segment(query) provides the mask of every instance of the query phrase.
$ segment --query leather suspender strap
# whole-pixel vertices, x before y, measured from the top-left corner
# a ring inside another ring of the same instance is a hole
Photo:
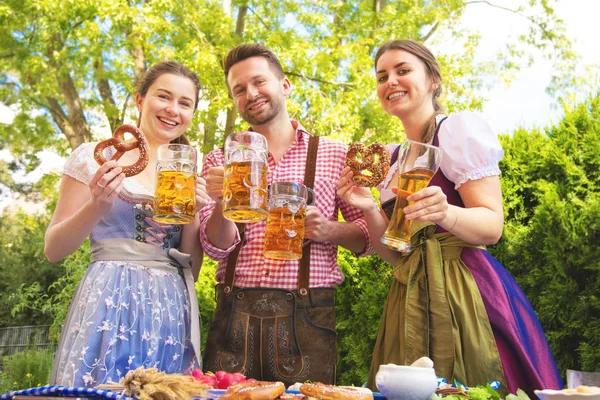
[[[241,249],[245,243],[245,224],[240,223],[236,223],[240,236],[240,241],[232,252],[228,257],[225,275],[224,289],[224,293],[227,297],[232,293],[238,256]],[[312,189],[314,185],[315,174],[316,170],[316,162],[319,138],[318,136],[311,136],[309,140],[306,163],[305,168],[304,185]],[[303,248],[303,253],[300,264],[298,275],[298,292],[300,296],[304,297],[308,295],[310,268],[310,252],[311,244],[309,241]]]
[[[241,249],[245,243],[245,224],[241,223],[236,223],[240,236],[240,241],[228,257],[225,275],[225,285],[223,289],[226,296],[228,296],[232,293],[234,278],[235,280],[235,273],[236,265],[239,253]]]
[[[305,297],[308,295],[310,272],[310,268],[311,242],[309,242],[304,245],[298,273],[298,293],[300,297]],[[304,185],[309,188],[313,189],[315,177],[317,153],[319,140],[319,136],[311,136],[309,141],[304,178]],[[313,201],[309,197],[309,203]]]

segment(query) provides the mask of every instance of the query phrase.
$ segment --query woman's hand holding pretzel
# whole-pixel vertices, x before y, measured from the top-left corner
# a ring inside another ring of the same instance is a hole
[[[377,205],[369,187],[364,187],[355,183],[352,178],[354,173],[350,167],[345,167],[342,171],[341,177],[338,183],[338,188],[337,195],[345,202],[350,205],[359,209],[364,212],[373,209],[377,209]]]
[[[111,209],[114,201],[123,188],[123,181],[125,177],[121,167],[117,165],[117,161],[108,161],[101,166],[92,178],[88,186],[90,189],[91,197],[90,201],[95,209],[99,211],[100,214],[104,214]]]

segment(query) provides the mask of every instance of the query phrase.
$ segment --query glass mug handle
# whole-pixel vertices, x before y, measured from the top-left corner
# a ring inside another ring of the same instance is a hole
[[[315,203],[315,196],[314,192],[312,188],[306,187],[306,188],[309,193],[309,195],[307,201],[307,206],[313,206]]]

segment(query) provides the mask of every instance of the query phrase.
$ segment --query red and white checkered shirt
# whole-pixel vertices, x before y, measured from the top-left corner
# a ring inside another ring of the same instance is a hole
[[[299,260],[287,261],[270,259],[263,256],[263,249],[265,240],[266,220],[259,222],[247,224],[245,230],[246,242],[239,253],[235,275],[234,285],[238,287],[247,287],[280,288],[288,290],[296,290],[299,265]],[[336,195],[338,182],[345,163],[347,149],[344,144],[321,138],[318,147],[314,189],[315,195],[315,205],[327,220],[337,221],[340,209],[345,220],[359,226],[364,233],[366,240],[366,250],[360,256],[374,253],[370,240],[366,224],[361,211],[345,203]],[[291,121],[296,131],[296,139],[277,163],[269,152],[268,164],[268,183],[290,181],[304,183],[304,173],[310,135],[297,121]],[[331,242],[313,242],[311,246],[310,278],[309,287],[332,287],[341,283],[344,277],[337,263],[337,245]],[[206,234],[206,225],[216,203],[212,202],[201,210],[200,238],[205,252],[210,258],[219,261],[216,272],[216,279],[220,282],[224,281],[227,259],[240,240],[239,231],[232,246],[226,249],[217,248],[211,243]],[[201,176],[206,177],[209,168],[224,165],[224,152],[220,149],[211,152],[206,156]]]

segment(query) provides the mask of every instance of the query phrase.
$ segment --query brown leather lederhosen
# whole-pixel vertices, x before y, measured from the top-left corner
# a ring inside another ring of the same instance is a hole
[[[244,242],[244,224],[238,224],[241,240],[229,257],[225,277],[225,282],[216,286],[217,304],[209,329],[204,359],[204,369],[215,372],[220,370],[242,373],[248,377],[268,381],[281,381],[287,384],[309,380],[335,384],[336,346],[334,288],[309,288],[310,264],[310,242],[304,246],[298,274],[297,290],[249,288],[233,287],[237,257]],[[304,184],[311,189],[314,185],[318,137],[310,136],[305,171]]]

